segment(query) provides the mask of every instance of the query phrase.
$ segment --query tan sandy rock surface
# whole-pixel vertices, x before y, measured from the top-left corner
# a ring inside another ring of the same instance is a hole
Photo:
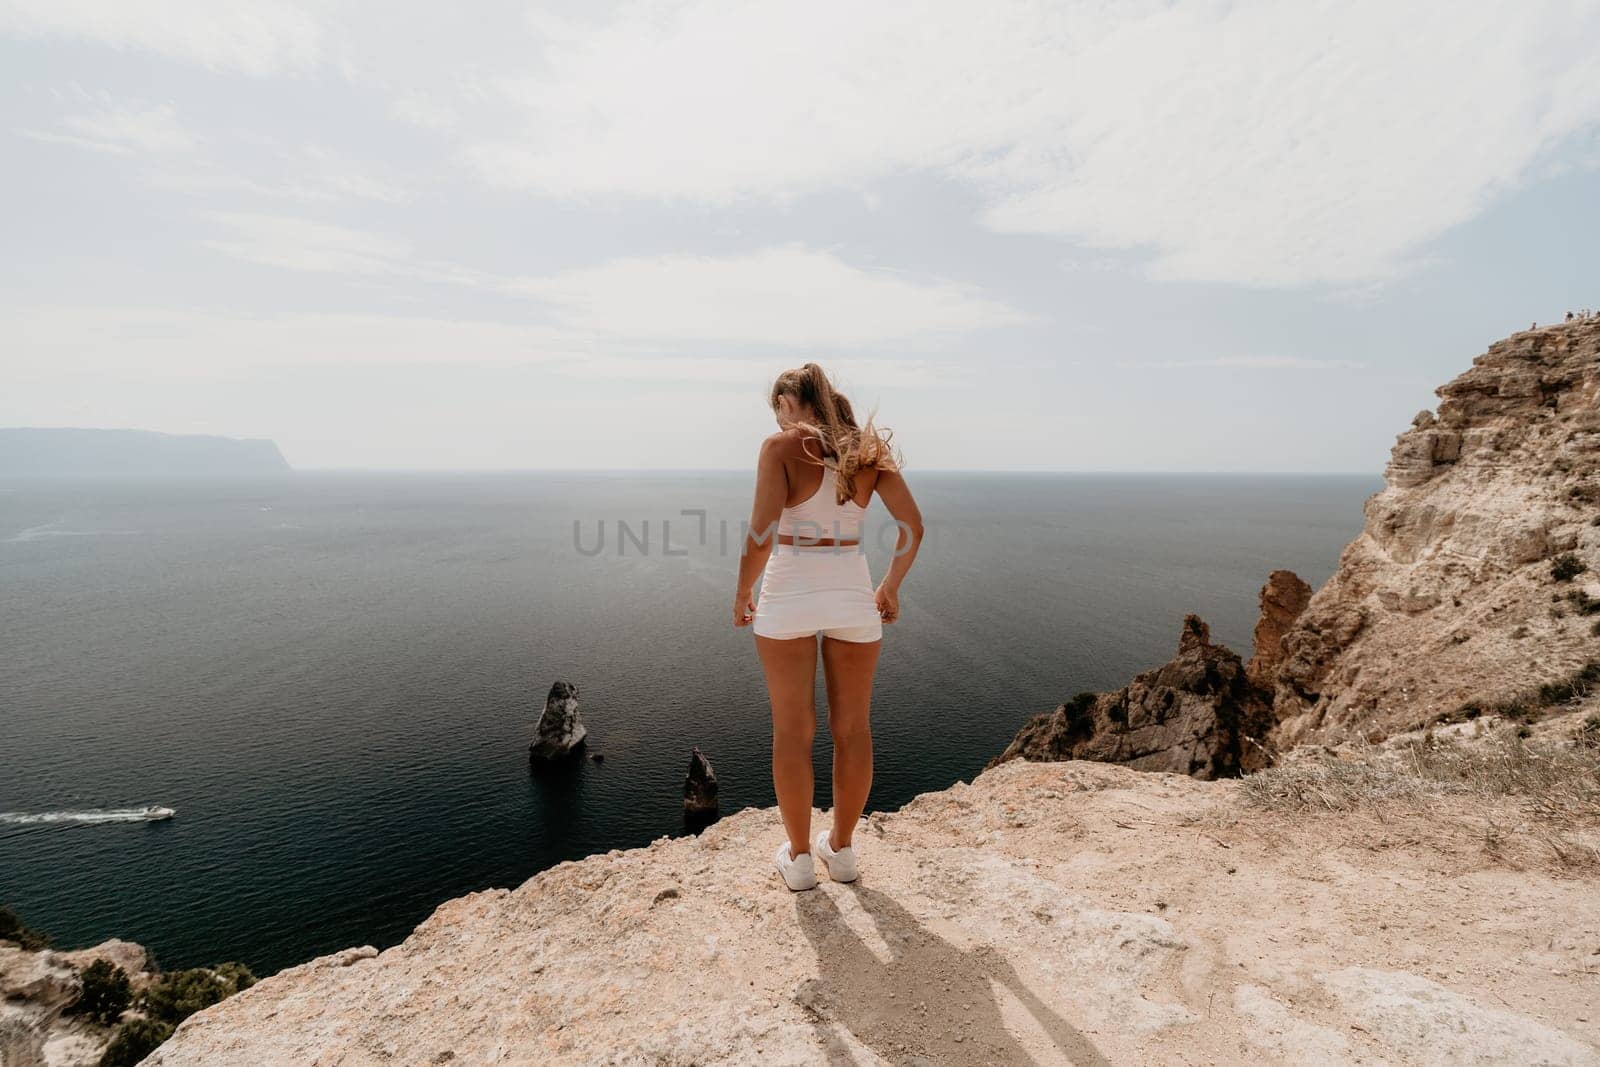
[[[1593,865],[1566,866],[1518,827],[1523,816],[1508,802],[1438,800],[1426,810],[1288,816],[1246,804],[1241,785],[1078,762],[1016,761],[864,821],[857,834],[860,880],[792,894],[769,864],[781,834],[776,808],[740,810],[703,833],[559,864],[514,889],[478,893],[446,903],[404,943],[381,953],[358,949],[287,970],[189,1020],[148,1062],[170,1067],[242,1063],[312,1065],[485,1063],[744,1064],[1198,1063],[1281,1062],[1600,1064],[1600,886]],[[1486,848],[1486,825],[1500,828],[1497,847]]]

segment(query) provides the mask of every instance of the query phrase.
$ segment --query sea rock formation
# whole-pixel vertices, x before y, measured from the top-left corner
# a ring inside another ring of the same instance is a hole
[[[1594,868],[1559,866],[1520,825],[1514,803],[1462,795],[1425,810],[1337,816],[1260,810],[1244,801],[1249,780],[1208,782],[1093,763],[1009,761],[891,812],[872,813],[855,834],[861,878],[795,894],[781,884],[768,859],[784,833],[776,807],[740,809],[702,832],[557,864],[516,888],[483,891],[442,904],[405,942],[364,960],[323,959],[288,969],[189,1019],[147,1062],[153,1066],[423,1064],[946,1064],[1357,1063],[1600,1064],[1593,953],[1600,944],[1600,894]],[[1512,855],[1489,851],[1483,833],[1496,826]]]
[[[1589,321],[1521,332],[1491,346],[1467,371],[1438,389],[1438,413],[1421,412],[1396,440],[1383,489],[1366,502],[1364,531],[1343,550],[1335,573],[1281,638],[1282,658],[1272,671],[1277,747],[1402,730],[1567,677],[1600,650],[1594,631],[1596,605],[1581,576],[1600,574],[1600,322]],[[1579,579],[1559,577],[1575,568]]]
[[[718,783],[713,769],[707,757],[697,746],[691,749],[691,758],[684,785],[684,805],[686,814],[699,815],[714,813],[718,810]]]
[[[1246,675],[1251,684],[1270,693],[1275,687],[1276,671],[1286,655],[1283,645],[1283,638],[1308,605],[1313,594],[1312,588],[1292,571],[1279,569],[1272,572],[1260,592],[1260,614],[1253,633],[1253,654],[1246,666]]]
[[[1225,646],[1211,644],[1209,628],[1197,615],[1187,615],[1183,621],[1177,656],[1167,664],[1139,675],[1128,685],[1111,693],[1082,693],[1050,712],[1037,715],[1022,728],[1007,748],[986,765],[991,767],[1012,759],[1043,760],[1087,759],[1118,763],[1141,770],[1172,771],[1209,779],[1235,775],[1263,764],[1259,743],[1273,724],[1265,694],[1250,684],[1240,657]]]
[[[98,1063],[115,1030],[66,1012],[81,991],[80,972],[99,959],[124,969],[136,991],[150,981],[148,953],[139,945],[116,939],[92,948],[71,952],[25,948],[14,942],[0,940],[0,1067],[89,1067]]]
[[[569,755],[584,743],[588,730],[580,719],[578,709],[578,687],[569,682],[558,681],[552,686],[535,729],[535,736],[530,745],[530,758],[537,760],[553,760]]]

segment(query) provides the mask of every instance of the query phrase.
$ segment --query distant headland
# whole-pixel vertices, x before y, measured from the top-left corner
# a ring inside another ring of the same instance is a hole
[[[0,476],[99,476],[222,475],[287,473],[292,469],[271,439],[242,439],[205,435],[180,435],[126,429],[44,428],[0,428]]]

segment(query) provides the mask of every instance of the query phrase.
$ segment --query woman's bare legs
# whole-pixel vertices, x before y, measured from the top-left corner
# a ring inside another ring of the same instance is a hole
[[[763,667],[771,705],[773,728],[772,761],[775,790],[793,858],[810,851],[809,837],[814,786],[812,756],[816,728],[815,683],[817,644],[815,636],[784,640],[755,635],[754,639]]]
[[[869,717],[872,687],[882,641],[852,642],[823,636],[822,655],[829,712],[829,726],[834,748],[833,769],[833,825],[828,847],[838,850],[851,845],[853,833],[866,804],[872,782],[873,756]]]

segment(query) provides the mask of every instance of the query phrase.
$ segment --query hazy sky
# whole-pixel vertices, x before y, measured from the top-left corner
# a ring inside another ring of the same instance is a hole
[[[1600,299],[1600,2],[1219,2],[466,4],[258,0],[0,0],[0,188],[5,220],[0,256],[0,425],[108,426],[273,437],[297,467],[749,467],[771,421],[764,394],[776,372],[811,358],[830,368],[860,410],[876,405],[914,468],[1141,470],[1380,470],[1395,434],[1493,339]]]

